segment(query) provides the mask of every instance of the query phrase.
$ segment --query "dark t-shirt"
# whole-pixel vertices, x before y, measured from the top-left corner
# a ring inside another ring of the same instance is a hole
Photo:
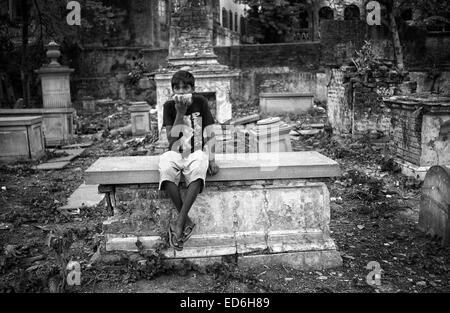
[[[189,126],[193,132],[192,134],[180,134],[178,140],[184,135],[187,137],[191,136],[191,151],[192,153],[198,150],[203,150],[206,138],[203,138],[203,132],[206,127],[215,123],[214,119],[209,108],[207,99],[201,95],[193,94],[192,99],[192,104],[187,109],[184,119],[185,125]],[[169,100],[164,104],[163,111],[163,127],[169,126],[173,126],[176,116],[175,101]],[[172,149],[171,145],[168,149]],[[182,148],[178,151],[181,152]]]

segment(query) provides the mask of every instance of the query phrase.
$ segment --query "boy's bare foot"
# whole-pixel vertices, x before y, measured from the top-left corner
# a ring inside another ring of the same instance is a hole
[[[178,251],[184,250],[183,249],[183,243],[181,235],[177,235],[176,223],[170,222],[169,229],[169,243],[171,247]]]
[[[188,217],[186,217],[186,219],[184,223],[183,222],[179,217],[176,221],[171,221],[171,229],[173,230],[177,240],[184,242],[188,240],[189,239],[196,224]]]
[[[191,227],[195,224],[188,216],[186,219],[186,222],[184,226],[184,230],[186,227]]]
[[[184,227],[180,224],[178,220],[174,221],[171,221],[170,223],[170,227],[173,232],[175,236],[177,241],[181,241],[181,240],[183,233]]]

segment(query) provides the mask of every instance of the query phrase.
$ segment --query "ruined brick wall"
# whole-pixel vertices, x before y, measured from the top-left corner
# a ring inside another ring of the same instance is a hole
[[[214,42],[215,46],[232,46],[239,45],[240,43],[240,34],[227,28],[222,27],[220,24],[216,24],[214,30]]]
[[[408,83],[404,84],[405,77],[401,76],[396,70],[392,62],[386,61],[380,61],[372,64],[373,67],[364,78],[361,73],[357,72],[356,67],[346,66],[332,71],[332,77],[328,89],[328,115],[330,123],[335,133],[340,134],[349,134],[360,135],[375,132],[383,133],[384,135],[391,136],[393,129],[391,123],[391,109],[384,104],[383,97],[385,97],[410,92],[407,87],[414,88],[414,83]]]
[[[220,63],[235,68],[245,69],[250,68],[272,66],[270,67],[283,66],[287,66],[299,69],[316,69],[320,66],[321,50],[320,43],[290,43],[288,44],[275,44],[253,45],[246,45],[223,47],[214,47],[214,51],[217,55]]]
[[[96,97],[104,97],[119,98],[123,97],[125,76],[133,69],[135,61],[143,54],[145,64],[147,64],[149,72],[156,71],[160,66],[164,67],[167,63],[166,61],[168,54],[168,49],[147,49],[128,47],[117,47],[115,48],[86,48],[81,54],[79,61],[79,69],[78,74],[73,76],[71,82],[71,87],[73,87],[73,94],[75,100],[85,95]]]
[[[334,133],[339,135],[346,134],[350,134],[352,125],[351,112],[351,107],[348,94],[346,91],[346,88],[344,84],[344,72],[339,69],[331,69],[331,78],[330,82],[328,86],[328,94],[327,109],[328,119],[333,129]]]
[[[241,46],[219,47],[214,47],[214,51],[218,58],[220,63],[241,70],[241,77],[235,85],[236,89],[231,93],[237,95],[239,99],[243,101],[256,101],[259,97],[259,92],[278,92],[282,91],[297,92],[314,93],[318,90],[316,74],[320,69],[321,47],[319,43],[295,43],[291,44],[239,45]],[[324,100],[325,96],[323,92],[320,98]]]
[[[391,111],[392,141],[392,148],[398,157],[411,163],[416,165],[420,165],[421,151],[421,144],[422,122],[423,118],[419,109],[420,106],[408,108],[406,109],[399,106],[394,106]]]

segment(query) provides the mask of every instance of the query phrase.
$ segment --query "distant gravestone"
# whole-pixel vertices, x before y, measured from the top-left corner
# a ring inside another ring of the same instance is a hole
[[[132,132],[133,136],[145,135],[150,132],[150,113],[151,107],[145,102],[131,102],[132,105],[130,109],[131,115]]]
[[[426,175],[422,191],[419,219],[419,229],[428,234],[441,238],[443,246],[450,246],[450,221],[449,217],[450,209],[450,166],[433,166]]]

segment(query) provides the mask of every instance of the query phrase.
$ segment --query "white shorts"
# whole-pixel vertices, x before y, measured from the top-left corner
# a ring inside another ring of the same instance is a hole
[[[199,179],[202,181],[202,186],[200,192],[201,193],[205,187],[205,183],[209,162],[209,154],[201,150],[198,150],[193,153],[190,153],[187,158],[183,158],[182,154],[174,151],[168,151],[161,155],[159,161],[159,174],[160,172],[159,191],[161,189],[163,182],[170,181],[174,183],[178,186],[181,178],[181,173],[183,174],[187,187],[191,183]]]

